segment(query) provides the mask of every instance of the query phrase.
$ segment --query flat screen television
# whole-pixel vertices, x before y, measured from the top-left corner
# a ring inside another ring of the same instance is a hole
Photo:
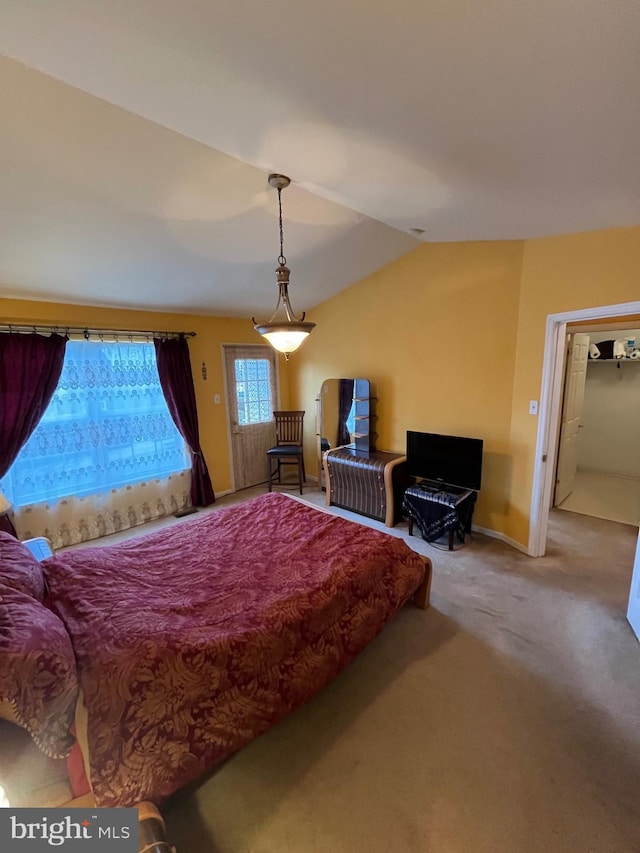
[[[407,459],[407,473],[414,477],[438,483],[474,490],[480,490],[482,469],[483,439],[411,431],[407,431],[406,455]]]

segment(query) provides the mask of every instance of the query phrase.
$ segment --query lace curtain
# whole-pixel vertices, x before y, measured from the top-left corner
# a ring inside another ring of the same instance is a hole
[[[185,445],[170,416],[159,381],[153,343],[70,341],[67,346],[61,378],[44,416],[0,485],[16,509],[14,521],[19,535],[48,535],[57,547],[101,535],[176,511],[188,504],[190,462]],[[168,486],[170,476],[187,470],[186,477],[172,477],[173,485]]]

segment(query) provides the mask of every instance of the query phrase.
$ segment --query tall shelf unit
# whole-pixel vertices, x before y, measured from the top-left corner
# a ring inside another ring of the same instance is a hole
[[[355,449],[359,451],[366,451],[375,450],[376,440],[376,434],[372,428],[375,417],[374,412],[376,397],[371,395],[371,385],[370,380],[354,379],[354,412],[355,430],[352,436],[354,440]]]

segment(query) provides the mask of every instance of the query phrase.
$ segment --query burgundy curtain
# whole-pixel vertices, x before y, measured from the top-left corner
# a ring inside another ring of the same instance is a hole
[[[59,381],[63,365],[67,337],[56,334],[45,336],[37,334],[0,333],[0,478],[5,476],[18,454],[33,432],[47,408]],[[16,535],[15,528],[7,516],[0,516],[0,528]]]
[[[187,443],[192,455],[192,469],[191,498],[193,506],[207,506],[215,501],[215,496],[200,444],[197,412],[190,358],[187,340],[184,336],[170,339],[154,339],[158,371],[161,385],[169,411],[179,431]]]

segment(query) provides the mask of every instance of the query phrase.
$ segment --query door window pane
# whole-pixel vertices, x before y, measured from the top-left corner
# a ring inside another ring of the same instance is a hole
[[[239,424],[244,425],[267,422],[272,420],[273,404],[271,396],[270,365],[268,359],[235,359],[236,398]]]

